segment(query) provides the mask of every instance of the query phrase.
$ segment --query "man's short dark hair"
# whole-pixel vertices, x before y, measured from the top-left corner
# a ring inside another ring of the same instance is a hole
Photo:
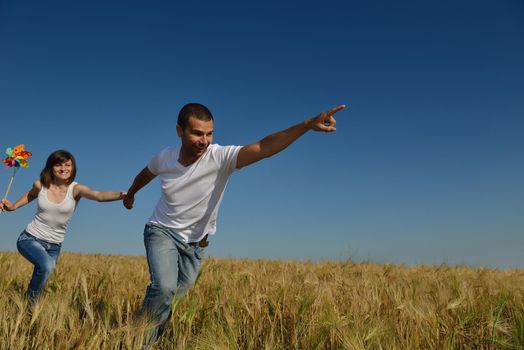
[[[213,120],[213,117],[211,113],[208,108],[201,104],[197,103],[189,103],[182,107],[179,113],[177,122],[184,131],[188,125],[188,121],[190,117],[194,117],[200,120],[205,121]]]

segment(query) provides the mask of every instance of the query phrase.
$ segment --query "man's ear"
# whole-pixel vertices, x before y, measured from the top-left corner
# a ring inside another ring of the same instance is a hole
[[[181,126],[178,123],[176,126],[177,135],[181,138],[182,138],[183,134],[183,130]]]

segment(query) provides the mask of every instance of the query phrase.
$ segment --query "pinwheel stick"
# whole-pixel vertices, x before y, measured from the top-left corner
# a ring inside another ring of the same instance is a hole
[[[16,167],[14,167],[14,170],[12,175],[6,192],[4,196],[3,195],[3,199],[6,199],[10,191],[12,183],[13,183],[14,177],[18,168]]]

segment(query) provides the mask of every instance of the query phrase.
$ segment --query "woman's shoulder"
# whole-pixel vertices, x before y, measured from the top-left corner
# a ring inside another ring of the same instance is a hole
[[[40,190],[41,190],[43,186],[40,180],[36,180],[35,182],[34,180],[33,186],[35,189]]]
[[[68,191],[74,191],[75,193],[79,191],[84,187],[87,187],[79,183],[74,181],[68,186]]]
[[[35,180],[37,181],[34,181],[31,189],[29,192],[31,195],[35,197],[38,196],[41,191],[44,187],[41,182],[40,180]]]
[[[80,195],[82,191],[87,187],[83,185],[82,185],[77,182],[73,181],[69,186],[68,188],[68,192],[74,199],[78,201],[80,199],[81,195]]]

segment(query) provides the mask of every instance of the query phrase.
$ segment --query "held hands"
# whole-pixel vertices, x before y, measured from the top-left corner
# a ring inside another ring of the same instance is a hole
[[[306,126],[310,129],[315,131],[328,132],[332,132],[336,131],[335,125],[336,121],[333,115],[346,107],[345,105],[340,105],[327,111],[321,113],[315,117],[310,119],[306,120]]]
[[[123,204],[126,209],[132,209],[134,204],[134,195],[127,193],[126,193],[123,198]]]

